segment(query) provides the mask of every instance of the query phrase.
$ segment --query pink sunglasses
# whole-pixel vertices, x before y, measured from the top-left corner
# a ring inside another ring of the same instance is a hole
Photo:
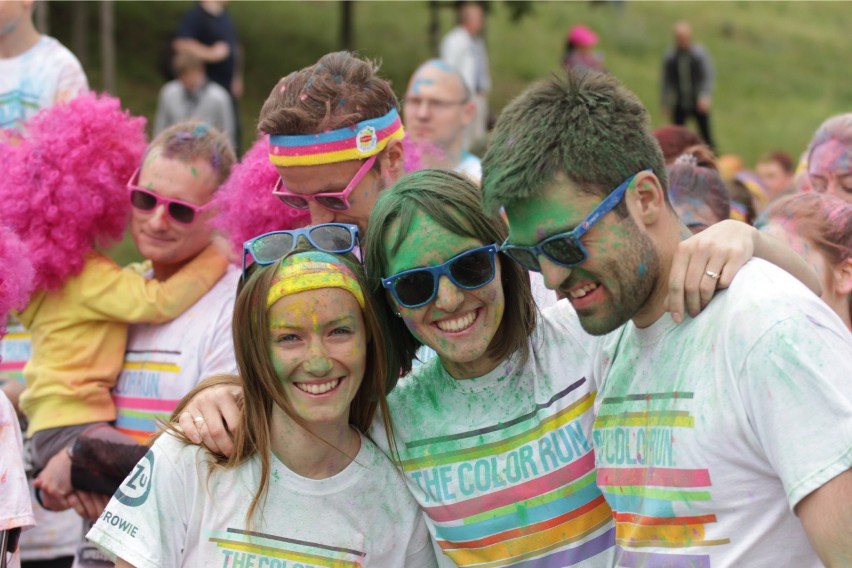
[[[287,189],[280,176],[275,186],[272,193],[278,197],[283,203],[292,208],[303,210],[308,209],[310,201],[315,201],[321,206],[330,211],[342,211],[347,210],[351,207],[348,197],[364,177],[376,161],[378,155],[374,155],[366,160],[346,187],[342,192],[308,194],[304,195],[293,193]]]
[[[171,218],[179,223],[188,225],[193,223],[197,215],[208,209],[214,204],[211,202],[201,206],[189,203],[181,200],[164,197],[138,185],[139,171],[138,167],[126,185],[130,193],[130,201],[133,207],[146,212],[152,211],[162,204],[166,207],[166,210]]]

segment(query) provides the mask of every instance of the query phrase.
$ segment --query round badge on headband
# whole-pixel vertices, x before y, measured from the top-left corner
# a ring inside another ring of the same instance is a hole
[[[404,129],[396,109],[392,109],[387,114],[381,117],[360,122],[352,126],[322,133],[298,135],[269,135],[269,158],[271,163],[277,166],[319,165],[368,158],[382,151],[392,139],[404,139]]]
[[[306,291],[328,288],[341,288],[351,293],[364,311],[365,299],[363,291],[354,273],[341,259],[330,254],[318,251],[307,251],[284,258],[278,265],[274,279],[269,291],[266,304],[268,310],[275,302],[283,297]]]

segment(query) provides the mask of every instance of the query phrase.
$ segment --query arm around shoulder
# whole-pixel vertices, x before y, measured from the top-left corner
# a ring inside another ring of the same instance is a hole
[[[121,269],[110,262],[109,267],[105,261],[99,272],[105,277],[99,282],[92,282],[87,291],[85,301],[86,306],[102,318],[131,323],[138,322],[162,323],[176,318],[206,294],[224,274],[228,265],[228,259],[211,244],[166,281],[159,281],[145,278],[131,271]]]
[[[849,469],[829,481],[802,499],[795,507],[795,511],[803,525],[810,541],[821,560],[828,568],[852,566],[852,513],[852,469]]]

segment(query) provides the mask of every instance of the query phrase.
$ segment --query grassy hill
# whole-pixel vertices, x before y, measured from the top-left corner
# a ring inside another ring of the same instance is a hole
[[[803,150],[816,127],[826,116],[852,110],[852,86],[846,67],[852,43],[848,24],[851,5],[843,2],[628,2],[613,4],[582,2],[533,2],[529,15],[513,23],[506,2],[492,3],[487,32],[494,88],[491,99],[496,112],[530,83],[558,69],[565,32],[573,23],[585,23],[598,32],[608,68],[642,99],[651,111],[655,127],[664,123],[659,108],[660,59],[670,44],[672,23],[682,18],[692,22],[696,40],[706,46],[714,57],[717,75],[712,122],[720,151],[739,154],[750,164],[768,149],[781,148],[796,156]],[[236,21],[245,50],[246,91],[241,110],[246,148],[251,142],[258,112],[267,94],[279,77],[315,61],[322,54],[339,48],[340,2],[258,2],[237,0],[228,7]],[[118,55],[118,94],[132,112],[152,117],[162,80],[157,67],[160,52],[190,2],[115,2]],[[400,95],[412,70],[430,55],[428,44],[428,2],[360,2],[353,5],[355,46],[360,55],[383,60],[383,71]],[[70,43],[70,3],[50,2],[51,34]],[[101,84],[97,62],[96,3],[91,3],[88,74],[95,89]],[[440,10],[442,34],[454,25],[454,13],[449,3]]]

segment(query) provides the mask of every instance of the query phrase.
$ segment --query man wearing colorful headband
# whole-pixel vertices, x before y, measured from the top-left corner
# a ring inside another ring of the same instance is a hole
[[[309,210],[312,224],[335,222],[355,224],[364,234],[370,213],[379,191],[391,185],[404,173],[402,141],[404,135],[396,98],[388,83],[377,75],[377,65],[344,52],[326,54],[315,64],[286,76],[273,88],[260,113],[258,130],[269,136],[269,156],[282,178],[274,190],[280,199],[292,207]]]
[[[568,73],[567,79],[539,82],[504,109],[483,162],[483,195],[489,208],[505,207],[511,231],[503,251],[524,266],[541,271],[548,286],[569,297],[585,330],[597,336],[614,332],[602,339],[593,433],[598,483],[615,516],[617,566],[852,566],[852,469],[852,337],[834,312],[787,273],[760,259],[752,259],[732,278],[738,263],[695,255],[689,262],[687,281],[697,276],[702,290],[722,289],[700,316],[677,325],[665,307],[687,231],[668,201],[662,152],[650,132],[648,113],[637,98],[609,75]],[[754,233],[755,251],[772,244]]]

